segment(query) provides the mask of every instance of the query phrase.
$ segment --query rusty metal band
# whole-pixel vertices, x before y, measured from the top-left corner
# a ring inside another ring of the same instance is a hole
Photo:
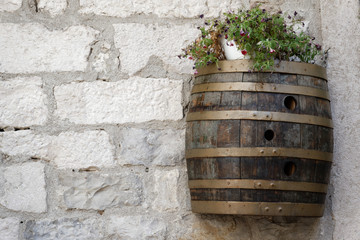
[[[287,122],[309,124],[314,125],[325,126],[323,127],[333,128],[333,124],[331,119],[310,115],[298,114],[294,114],[278,112],[255,111],[237,110],[232,110],[230,111],[208,111],[194,112],[188,113],[186,121],[211,120],[249,120],[270,121],[274,121]]]
[[[332,162],[332,158],[333,154],[328,152],[324,152],[315,150],[311,150],[296,148],[285,148],[263,147],[255,147],[251,148],[214,148],[196,149],[192,149],[186,150],[186,159],[195,158],[203,158],[226,157],[289,157],[298,158],[311,159]]]
[[[224,201],[191,201],[192,209],[194,213],[221,214],[233,214],[246,215],[279,216],[297,216],[320,217],[323,215],[324,209],[324,204],[291,203],[263,202],[246,202]]]
[[[276,65],[273,70],[265,71],[263,72],[283,73],[294,74],[298,74],[316,77],[321,78],[327,80],[326,69],[318,65],[305,63],[293,62],[281,61],[280,64]],[[251,60],[232,60],[230,61],[219,61],[218,65],[219,65],[220,69],[214,64],[198,69],[198,73],[197,76],[218,73],[244,72],[248,72],[252,68],[253,64]]]
[[[327,191],[328,185],[319,183],[303,182],[295,182],[270,180],[248,179],[207,179],[205,180],[189,180],[188,184],[190,189],[206,188],[217,189],[226,189],[230,188],[243,189],[256,189],[273,190],[296,191],[315,192],[326,193]]]
[[[220,91],[239,91],[262,92],[266,92],[277,93],[290,94],[303,95],[317,97],[325,99],[330,100],[329,92],[316,88],[290,85],[280,84],[259,83],[243,82],[228,82],[226,83],[209,83],[194,85],[191,93],[209,92]]]

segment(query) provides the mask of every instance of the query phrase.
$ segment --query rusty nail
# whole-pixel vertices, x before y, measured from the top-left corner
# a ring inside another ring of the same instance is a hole
[[[265,207],[265,211],[269,211],[269,207]]]

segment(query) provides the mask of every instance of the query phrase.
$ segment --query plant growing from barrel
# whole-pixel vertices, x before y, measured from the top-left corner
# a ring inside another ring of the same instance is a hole
[[[239,10],[236,12],[225,13],[223,19],[214,19],[205,21],[205,26],[199,28],[202,34],[194,42],[185,49],[183,54],[178,56],[181,58],[188,58],[195,61],[194,68],[197,69],[215,63],[219,69],[218,61],[225,59],[222,48],[220,46],[220,39],[224,37],[228,45],[235,44],[242,54],[248,56],[254,63],[252,70],[256,70],[260,71],[272,69],[276,60],[280,61],[284,60],[288,61],[295,60],[308,63],[313,63],[315,58],[321,52],[321,46],[315,43],[314,38],[302,32],[295,31],[305,24],[296,18],[298,12],[294,12],[293,16],[283,14],[282,12],[271,14],[258,6],[247,11]],[[203,18],[202,14],[199,18]]]

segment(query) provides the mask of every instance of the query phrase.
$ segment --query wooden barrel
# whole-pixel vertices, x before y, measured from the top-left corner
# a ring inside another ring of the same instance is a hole
[[[248,72],[250,62],[246,60],[220,61],[221,71],[212,65],[200,70],[195,80],[191,95],[190,108],[187,117],[186,146],[186,156],[189,184],[191,196],[192,211],[197,213],[284,216],[322,216],[332,160],[333,142],[333,130],[325,69],[316,65],[283,61],[273,72]]]

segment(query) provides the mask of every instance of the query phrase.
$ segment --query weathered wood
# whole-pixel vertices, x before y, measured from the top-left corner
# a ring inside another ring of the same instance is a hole
[[[243,72],[241,73],[226,73],[210,74],[196,77],[195,84],[226,82],[253,82],[259,84],[259,88],[241,91],[240,89],[209,89],[205,91],[201,88],[191,96],[189,112],[194,113],[201,113],[209,111],[225,112],[228,117],[205,120],[203,114],[187,123],[186,138],[186,150],[207,149],[235,149],[256,148],[261,151],[262,146],[265,149],[287,149],[317,151],[322,155],[332,153],[333,149],[333,131],[330,125],[305,121],[299,123],[287,121],[284,119],[248,118],[256,120],[230,119],[232,111],[244,112],[253,111],[248,114],[261,113],[282,113],[291,114],[309,118],[313,116],[331,119],[330,101],[321,96],[280,92],[261,92],[261,83],[282,84],[289,86],[303,86],[327,91],[327,81],[320,78],[309,76],[284,73],[259,73]],[[331,162],[324,158],[319,158],[307,155],[287,157],[276,154],[261,156],[261,152],[255,157],[245,157],[241,155],[192,155],[187,158],[188,180],[245,179],[275,181],[284,181],[290,184],[296,182],[303,183],[328,184],[330,174]],[[315,211],[322,212],[325,199],[325,192],[300,191],[261,189],[261,186],[254,186],[254,189],[232,188],[192,188],[190,192],[193,201],[213,201],[215,205],[220,201],[251,202],[265,203],[272,202],[281,204],[294,203],[294,209],[303,204],[313,204],[320,207]],[[259,214],[265,210],[253,210],[254,215]],[[232,212],[225,208],[223,213]],[[301,212],[297,210],[288,212]],[[279,211],[278,215],[284,215]],[[217,213],[222,211],[216,209]]]

